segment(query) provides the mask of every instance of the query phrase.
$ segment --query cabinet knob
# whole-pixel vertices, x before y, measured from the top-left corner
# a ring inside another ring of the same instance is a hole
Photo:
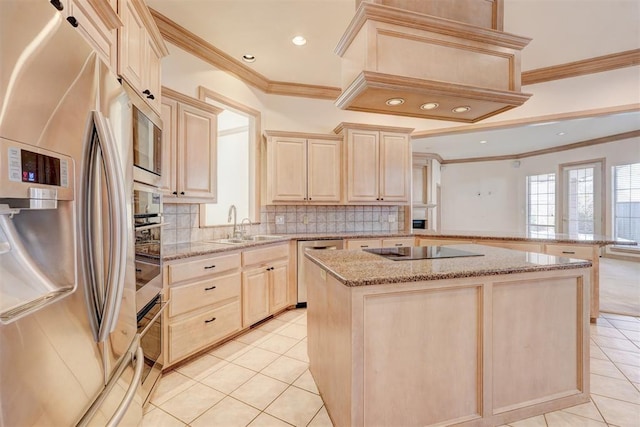
[[[312,200],[309,196],[308,200]]]
[[[186,192],[182,191],[181,190],[180,195],[185,195],[185,193]]]
[[[79,26],[77,19],[75,17],[71,16],[69,16],[68,18],[67,16],[67,21],[75,28]]]
[[[382,201],[385,199],[383,198],[378,199]]]
[[[208,320],[203,321],[206,323],[210,323],[216,320],[216,317],[214,317]]]
[[[62,11],[64,8],[64,7],[60,0],[50,0],[50,2],[58,11]]]
[[[151,95],[151,93],[149,89],[145,89],[145,90],[141,92],[146,95]]]
[[[177,195],[177,191],[173,191],[172,193],[173,195]]]
[[[153,100],[155,99],[154,95],[152,94],[148,95],[147,94],[147,98]]]
[[[216,286],[212,286],[207,288],[203,289],[206,291],[212,290],[216,288]]]

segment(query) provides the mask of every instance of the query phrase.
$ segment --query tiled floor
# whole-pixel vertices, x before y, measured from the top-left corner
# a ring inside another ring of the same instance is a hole
[[[183,426],[311,426],[331,426],[331,422],[308,369],[308,359],[306,349],[306,310],[300,309],[286,312],[246,334],[239,337],[164,376],[153,396],[142,423],[142,427]],[[603,314],[591,328],[591,402],[585,404],[510,424],[514,427],[538,427],[601,426],[640,427],[640,318],[608,314]]]

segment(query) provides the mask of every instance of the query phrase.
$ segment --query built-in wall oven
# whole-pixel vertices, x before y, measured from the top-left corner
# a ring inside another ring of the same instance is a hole
[[[138,327],[138,332],[141,336],[141,346],[143,350],[145,365],[142,376],[141,391],[146,403],[154,386],[161,374],[163,360],[162,355],[162,313],[164,306],[161,293],[162,289],[162,244],[161,236],[163,223],[162,218],[162,200],[160,192],[156,188],[134,181],[133,202],[135,241],[136,303]]]

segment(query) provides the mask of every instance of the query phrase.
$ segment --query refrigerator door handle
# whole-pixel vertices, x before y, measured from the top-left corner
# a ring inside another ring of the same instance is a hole
[[[85,169],[83,173],[81,206],[82,240],[86,248],[85,267],[88,276],[86,280],[90,289],[87,293],[92,328],[97,342],[104,342],[115,327],[119,312],[123,291],[127,249],[125,245],[127,241],[126,212],[124,186],[119,159],[115,150],[114,139],[107,121],[100,112],[92,110],[86,133]],[[106,190],[108,229],[107,237],[108,241],[106,271],[102,267],[104,242],[98,237],[101,235],[100,218],[101,182],[103,176]]]
[[[135,396],[140,384],[143,370],[144,368],[144,355],[142,347],[138,346],[135,356],[135,369],[132,380],[127,390],[123,399],[113,415],[106,425],[106,427],[117,427],[120,422],[126,413]]]

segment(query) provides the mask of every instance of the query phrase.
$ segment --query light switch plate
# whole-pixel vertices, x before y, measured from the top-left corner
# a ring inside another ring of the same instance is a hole
[[[391,214],[389,215],[388,216],[388,221],[389,223],[393,223],[396,222],[396,215]]]
[[[285,216],[283,215],[276,215],[275,218],[275,224],[278,225],[284,225],[285,221]]]

